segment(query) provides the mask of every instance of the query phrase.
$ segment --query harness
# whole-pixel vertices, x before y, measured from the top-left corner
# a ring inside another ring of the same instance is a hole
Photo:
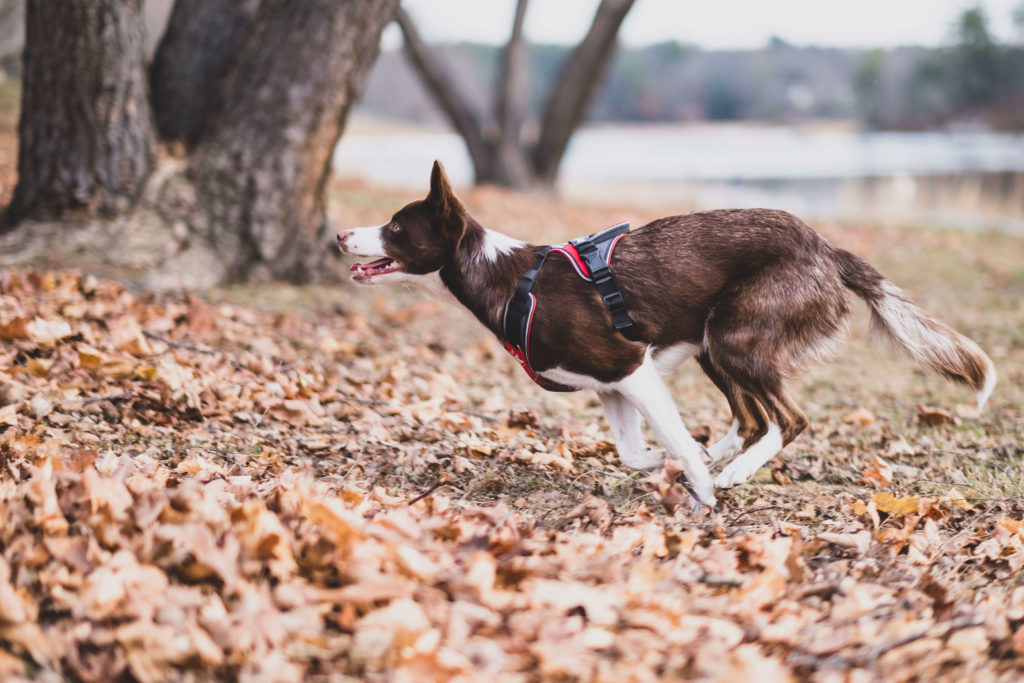
[[[593,282],[611,316],[614,328],[631,341],[641,341],[635,326],[630,318],[623,298],[613,278],[610,265],[613,252],[619,240],[629,232],[629,223],[621,223],[604,231],[563,244],[542,248],[533,266],[520,277],[514,294],[506,305],[503,321],[504,333],[504,348],[516,359],[531,378],[545,390],[561,392],[574,391],[576,388],[543,379],[532,368],[529,358],[529,343],[534,313],[537,305],[536,297],[531,293],[532,285],[549,254],[558,253],[567,258],[579,276],[587,281]]]

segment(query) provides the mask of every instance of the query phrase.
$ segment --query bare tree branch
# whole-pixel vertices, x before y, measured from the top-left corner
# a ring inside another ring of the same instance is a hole
[[[525,187],[531,185],[532,173],[520,138],[526,111],[525,73],[526,67],[526,47],[523,34],[523,25],[529,0],[518,0],[511,35],[502,55],[499,75],[495,90],[495,108],[498,121],[498,139],[492,142],[495,146],[492,150],[492,167],[486,170],[487,180],[511,187]]]
[[[511,35],[503,53],[500,73],[496,86],[495,100],[499,129],[503,144],[518,145],[521,128],[525,113],[525,83],[524,74],[526,53],[523,35],[523,27],[528,0],[518,0]]]
[[[464,139],[469,153],[477,172],[488,165],[488,151],[482,136],[479,117],[471,108],[466,97],[460,92],[440,61],[424,42],[411,18],[400,6],[396,11],[395,18],[404,36],[405,52],[411,63],[439,105],[448,117],[451,124]]]
[[[543,183],[553,183],[570,138],[583,119],[592,101],[605,70],[613,54],[619,28],[635,0],[602,0],[587,35],[570,56],[547,105],[542,121],[540,139],[533,155],[533,164],[536,175]]]

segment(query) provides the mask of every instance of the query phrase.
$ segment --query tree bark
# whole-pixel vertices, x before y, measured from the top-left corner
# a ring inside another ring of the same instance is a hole
[[[533,155],[534,170],[542,184],[552,185],[557,177],[559,167],[571,137],[582,121],[590,106],[613,54],[619,29],[635,0],[602,0],[587,35],[570,56],[546,107],[541,126],[541,135]]]
[[[333,150],[377,52],[381,30],[393,16],[398,0],[263,0],[222,87],[222,97],[195,152],[188,175],[197,185],[196,225],[205,225],[205,236],[227,260],[228,279],[243,279],[257,266],[263,265],[272,275],[295,281],[306,281],[318,272],[327,248],[324,208],[324,190]]]
[[[150,72],[151,94],[157,132],[162,140],[170,142],[179,141],[191,148],[198,142],[220,89],[259,5],[260,0],[176,0],[165,31],[154,57]]]
[[[109,215],[133,206],[153,165],[151,113],[144,74],[142,0],[28,0],[26,10],[26,39],[21,112],[19,126],[18,182],[4,222],[8,228],[24,218],[47,218],[73,211],[94,215]]]

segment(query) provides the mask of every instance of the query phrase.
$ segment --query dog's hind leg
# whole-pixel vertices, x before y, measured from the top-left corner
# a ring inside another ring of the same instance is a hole
[[[782,387],[781,379],[777,384],[760,392],[759,400],[765,408],[769,421],[768,432],[726,466],[716,478],[715,483],[718,488],[727,488],[747,481],[763,466],[801,433],[807,427],[807,420],[803,413],[789,398]]]
[[[784,391],[782,375],[772,368],[762,366],[758,375],[751,374],[758,371],[757,365],[727,362],[721,367],[743,389],[745,399],[752,401],[751,396],[763,408],[767,418],[767,430],[752,444],[747,443],[743,452],[725,467],[715,480],[716,487],[728,488],[746,481],[806,428],[807,420],[803,413]]]
[[[708,353],[702,352],[696,359],[705,373],[726,397],[733,417],[733,422],[727,434],[707,448],[708,461],[712,464],[724,459],[731,458],[763,437],[768,432],[768,424],[759,405],[751,396],[744,394],[738,384],[714,366]]]
[[[636,469],[650,469],[663,464],[665,453],[664,449],[654,450],[646,447],[641,430],[641,416],[636,407],[623,395],[619,391],[610,390],[598,394],[609,422],[620,459],[625,466]]]
[[[658,374],[649,356],[635,371],[613,385],[641,414],[655,433],[660,442],[666,447],[669,457],[680,459],[693,494],[701,504],[714,506],[714,485],[710,474],[702,461],[703,446],[692,437],[684,425],[669,391]]]
[[[787,297],[779,290],[780,283],[768,278],[764,285],[750,284],[736,292],[736,296],[721,303],[706,324],[703,352],[712,380],[725,387],[732,409],[741,415],[745,409],[753,419],[763,411],[767,429],[759,428],[746,434],[742,453],[730,462],[715,479],[716,487],[727,488],[746,481],[806,428],[808,419],[784,391],[784,377],[795,370],[810,348],[824,344],[836,333],[845,310],[841,299],[832,299],[824,295],[804,293],[805,300],[800,301],[798,286],[789,288],[796,294]]]

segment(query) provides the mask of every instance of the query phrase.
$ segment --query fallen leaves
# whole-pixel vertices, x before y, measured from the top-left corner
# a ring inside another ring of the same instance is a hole
[[[1013,677],[1024,648],[1024,589],[1016,584],[1024,559],[1020,502],[974,503],[955,490],[927,497],[892,485],[910,448],[875,455],[862,474],[882,490],[869,494],[828,489],[789,508],[741,498],[752,488],[729,493],[715,512],[695,516],[676,461],[645,479],[619,468],[605,430],[554,423],[546,411],[517,408],[502,391],[514,368],[497,381],[465,361],[486,362],[490,346],[475,341],[453,351],[409,344],[393,336],[394,323],[414,325],[430,307],[381,311],[385,324],[349,312],[330,322],[204,302],[195,296],[138,298],[112,283],[68,273],[9,272],[0,282],[0,516],[0,677],[32,675],[85,680],[208,678],[295,680],[313,676],[407,681],[495,679],[724,680],[816,678],[962,674]],[[532,482],[514,505],[508,480],[515,475]],[[573,399],[543,396],[567,415],[582,406]],[[864,412],[845,421],[851,433],[874,423]]]

